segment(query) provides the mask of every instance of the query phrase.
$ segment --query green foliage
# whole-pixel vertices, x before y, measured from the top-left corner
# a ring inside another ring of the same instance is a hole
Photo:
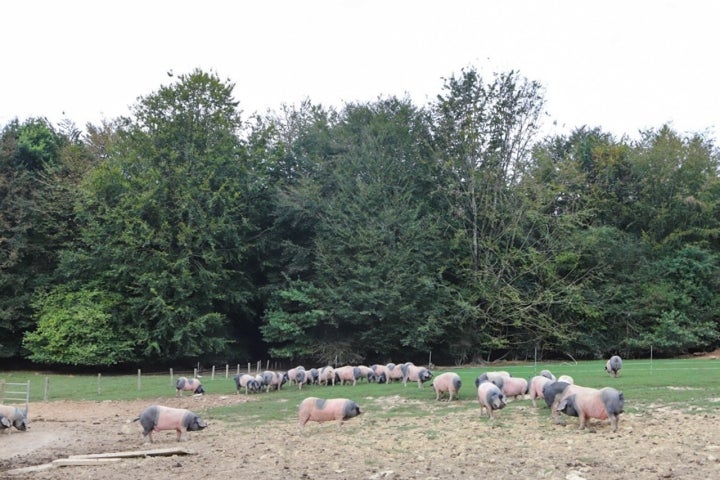
[[[132,116],[87,126],[85,135],[68,120],[57,129],[43,119],[9,122],[0,135],[0,356],[70,364],[100,364],[101,352],[120,351],[114,360],[161,362],[273,356],[290,360],[349,363],[432,358],[449,363],[532,356],[602,358],[613,352],[640,356],[650,345],[663,356],[716,347],[720,338],[718,311],[720,228],[720,156],[716,146],[702,135],[680,135],[667,126],[643,132],[637,143],[586,127],[535,143],[544,104],[542,87],[512,71],[484,78],[477,69],[468,68],[448,78],[436,100],[422,109],[407,99],[388,98],[333,110],[306,102],[242,122],[231,83],[198,69],[139,99]],[[70,300],[79,299],[96,328],[87,330]],[[102,300],[92,309],[87,300],[96,294]]]
[[[85,290],[77,292],[70,292],[61,287],[49,294],[37,298],[35,307],[38,314],[37,330],[25,334],[24,345],[31,353],[29,359],[40,363],[96,366],[101,365],[111,365],[128,361],[131,357],[134,342],[132,332],[120,328],[113,319],[120,300],[119,295],[93,290]]]

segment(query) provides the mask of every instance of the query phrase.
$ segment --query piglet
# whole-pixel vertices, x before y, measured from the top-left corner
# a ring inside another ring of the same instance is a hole
[[[185,409],[168,407],[157,405],[152,405],[144,410],[133,422],[139,420],[143,428],[143,438],[148,437],[153,444],[152,431],[176,430],[177,434],[177,442],[181,441],[182,428],[184,428],[188,431],[198,431],[206,428],[208,424],[197,415],[190,411]]]
[[[325,399],[314,397],[308,397],[303,400],[299,407],[299,425],[303,428],[308,421],[322,422],[331,421],[337,421],[338,429],[345,420],[355,417],[362,413],[358,404],[352,400],[343,398]]]
[[[501,409],[505,407],[507,403],[507,399],[499,387],[489,381],[482,381],[478,387],[478,399],[481,409],[481,416],[484,409],[487,409],[488,418],[493,418],[493,411]]]
[[[205,392],[203,387],[199,379],[195,378],[189,379],[186,377],[179,377],[176,382],[176,396],[182,396],[182,391],[189,391],[195,394],[204,394]]]
[[[432,385],[436,394],[436,400],[440,400],[440,396],[445,393],[448,393],[449,397],[448,401],[451,402],[455,393],[459,400],[459,391],[462,385],[461,378],[457,373],[451,372],[446,372],[437,376],[434,380]]]
[[[624,404],[624,398],[623,393],[611,387],[607,387],[600,389],[572,386],[565,395],[558,405],[558,410],[568,415],[574,416],[578,416],[580,421],[579,428],[583,429],[586,427],[588,419],[593,418],[602,420],[610,419],[612,431],[616,433],[619,419],[619,414],[623,412]]]

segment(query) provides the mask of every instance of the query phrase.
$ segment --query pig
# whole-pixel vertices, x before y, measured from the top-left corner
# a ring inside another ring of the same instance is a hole
[[[265,371],[262,373],[263,383],[266,388],[266,392],[268,392],[272,389],[280,390],[282,386],[287,380],[287,373],[276,372],[272,371]]]
[[[487,414],[490,419],[494,418],[493,411],[501,409],[505,407],[507,403],[507,399],[498,386],[489,381],[482,381],[478,387],[478,399],[480,406],[480,413],[482,416],[484,408],[487,410]]]
[[[403,373],[403,385],[406,386],[408,381],[412,381],[417,382],[418,388],[422,388],[423,383],[430,380],[433,375],[431,371],[424,367],[418,367],[411,363],[407,363],[401,366],[401,370]]]
[[[475,383],[476,387],[479,387],[480,383],[484,381],[489,381],[497,386],[502,389],[504,379],[511,376],[508,372],[502,371],[496,371],[492,372],[487,372],[480,375],[476,378]]]
[[[541,371],[539,375],[547,378],[553,381],[557,380],[556,379],[556,378],[549,370],[545,369]]]
[[[554,417],[557,417],[557,407],[564,393],[571,384],[567,382],[558,380],[547,384],[543,386],[543,398],[550,409]]]
[[[559,381],[564,382],[570,384],[574,384],[574,378],[568,375],[562,375],[556,380]]]
[[[3,430],[11,427],[13,425],[12,424],[8,418],[3,415],[0,414],[0,430]]]
[[[312,385],[317,384],[318,382],[319,373],[319,369],[315,368],[311,368],[307,373],[308,373],[306,377],[306,383]]]
[[[143,428],[143,437],[148,438],[153,444],[152,431],[176,430],[177,434],[177,442],[181,441],[182,429],[184,428],[188,431],[198,431],[205,428],[209,425],[197,415],[190,411],[185,409],[168,407],[157,405],[152,405],[146,409],[137,417],[132,422],[139,421]]]
[[[318,383],[322,385],[327,385],[331,382],[334,387],[335,383],[335,369],[331,366],[326,366],[319,369]]]
[[[622,360],[620,356],[614,355],[607,362],[605,367],[605,371],[609,373],[613,377],[618,377],[619,373],[622,368]]]
[[[602,420],[609,419],[611,424],[612,432],[616,432],[618,426],[619,414],[623,412],[624,404],[624,398],[623,393],[611,387],[606,387],[601,389],[597,389],[573,385],[568,388],[558,405],[558,411],[562,412],[568,415],[579,417],[579,429],[584,429],[587,425],[588,419],[593,418]]]
[[[14,406],[0,405],[0,416],[4,417],[9,424],[6,428],[12,426],[18,430],[25,431],[28,429],[28,410],[27,406],[23,411]]]
[[[432,385],[436,394],[436,401],[439,401],[442,394],[448,393],[449,397],[448,402],[452,401],[454,394],[456,394],[459,401],[459,392],[462,385],[462,382],[459,375],[453,372],[446,372],[437,376],[433,381]]]
[[[300,390],[305,382],[306,382],[306,378],[307,374],[303,366],[298,366],[287,371],[287,378],[290,384],[297,384]]]
[[[364,378],[369,382],[367,383],[372,383],[376,381],[375,375],[373,370],[369,367],[364,365],[359,365],[358,367],[360,371],[360,377],[358,378]]]
[[[308,397],[303,400],[299,407],[299,424],[302,429],[308,421],[323,422],[336,420],[339,429],[344,421],[357,416],[362,413],[358,404],[353,400],[342,398],[325,399],[314,397]]]
[[[190,391],[194,394],[204,394],[205,392],[203,387],[200,381],[196,378],[189,379],[185,377],[179,377],[176,382],[176,396],[182,396],[182,391]]]
[[[342,386],[346,382],[352,382],[353,386],[355,386],[361,373],[359,368],[355,366],[343,366],[335,369],[335,382],[339,381]]]
[[[537,408],[536,399],[539,398],[544,399],[544,394],[543,390],[545,386],[549,384],[554,382],[554,380],[548,377],[542,375],[538,375],[531,378],[529,383],[528,392],[533,405],[533,407]]]
[[[388,383],[388,375],[387,366],[375,364],[370,366],[370,367],[373,372],[374,378],[377,383]]]
[[[529,385],[527,380],[523,378],[511,377],[503,377],[503,383],[501,389],[503,393],[507,398],[511,397],[516,400],[520,397],[520,399],[524,398],[524,395],[528,393],[528,389]]]
[[[261,385],[255,377],[251,375],[247,374],[243,374],[239,375],[235,375],[233,378],[235,382],[236,386],[236,393],[239,394],[241,388],[245,388],[245,393],[247,396],[249,392],[255,393],[261,390]]]
[[[387,377],[387,384],[394,380],[402,381],[403,377],[402,367],[393,363],[389,363],[386,365]]]

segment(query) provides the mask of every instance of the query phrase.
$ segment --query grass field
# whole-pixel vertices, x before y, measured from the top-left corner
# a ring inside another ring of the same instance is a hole
[[[709,359],[669,359],[665,360],[626,360],[619,378],[611,378],[604,370],[604,361],[583,361],[575,363],[512,364],[488,367],[437,368],[434,372],[455,371],[462,378],[461,402],[469,408],[477,408],[474,391],[474,380],[479,374],[492,370],[504,370],[516,377],[530,378],[546,368],[556,375],[571,375],[576,384],[596,388],[611,386],[624,392],[627,412],[640,411],[660,405],[674,405],[689,413],[706,411],[720,406],[720,361]],[[175,396],[175,390],[169,374],[115,375],[62,375],[43,372],[13,371],[0,371],[0,382],[11,383],[30,382],[30,401],[84,400],[89,401],[153,399]],[[421,390],[414,384],[369,384],[362,382],[353,387],[349,385],[332,387],[306,386],[300,391],[294,386],[285,385],[281,391],[256,394],[256,401],[215,409],[211,414],[230,421],[241,417],[244,422],[257,422],[295,417],[298,403],[307,396],[344,397],[356,399],[380,399],[385,396],[400,396],[410,402],[421,401],[434,401],[435,395],[428,381]],[[235,387],[232,377],[236,370],[231,369],[227,379],[224,364],[214,378],[207,374],[201,378],[207,394],[235,395]],[[418,410],[409,404],[407,409],[393,408],[392,415],[418,415]],[[175,379],[181,374],[176,372]]]

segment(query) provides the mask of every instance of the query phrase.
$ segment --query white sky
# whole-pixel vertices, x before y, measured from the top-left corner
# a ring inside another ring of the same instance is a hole
[[[720,2],[712,0],[435,0],[255,0],[195,0],[13,0],[0,2],[0,127],[15,117],[45,116],[55,124],[65,116],[80,126],[129,113],[129,105],[172,81],[165,72],[188,73],[198,67],[237,84],[234,93],[245,115],[309,99],[314,103],[337,106],[350,101],[372,101],[381,96],[408,95],[421,106],[442,92],[443,78],[459,73],[463,67],[476,66],[489,80],[494,72],[514,70],[546,87],[547,130],[566,132],[581,125],[598,126],[610,133],[636,138],[639,129],[658,128],[667,122],[680,133],[706,132],[720,144],[720,62]]]

